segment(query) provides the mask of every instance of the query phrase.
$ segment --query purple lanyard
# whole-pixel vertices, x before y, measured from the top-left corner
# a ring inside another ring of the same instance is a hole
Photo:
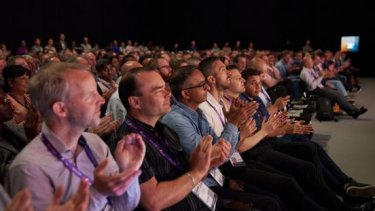
[[[315,80],[319,78],[319,73],[318,74],[314,68],[311,68],[310,74],[313,78]],[[317,70],[319,71],[319,69]]]
[[[272,102],[269,96],[266,92],[262,86],[261,91],[265,97],[267,101],[271,104],[272,104]]]
[[[159,144],[154,141],[155,138],[149,133],[147,132],[139,126],[135,125],[137,124],[130,121],[132,120],[126,119],[124,122],[129,128],[135,132],[139,132],[143,138],[143,139],[149,143],[165,158],[176,168],[180,170],[182,170],[184,169],[181,164],[181,163],[175,160],[169,155],[168,155],[166,151],[162,149],[162,148]],[[171,149],[172,147],[167,139],[164,139],[165,143],[166,143],[168,148]]]
[[[45,136],[46,135],[42,134],[41,139],[44,144],[51,153],[64,164],[63,165],[80,178],[86,180],[92,185],[94,181],[88,176],[77,168],[74,164],[62,156],[56,149],[49,141]],[[94,166],[95,167],[99,166],[91,150],[82,136],[79,140],[79,145],[81,145],[84,149],[87,155]]]
[[[232,99],[225,95],[224,94],[224,99],[226,99],[231,105],[232,103]]]
[[[98,81],[102,83],[102,86],[103,84],[106,88],[110,89],[113,88],[113,84],[102,79],[98,77]]]
[[[206,101],[210,106],[211,107],[213,108],[219,118],[221,122],[223,127],[225,127],[225,120],[223,120],[220,114],[214,106],[208,101]]]

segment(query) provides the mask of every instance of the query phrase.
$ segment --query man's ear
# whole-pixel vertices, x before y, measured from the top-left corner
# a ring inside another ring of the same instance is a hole
[[[8,83],[8,85],[11,89],[14,85],[14,81],[13,80],[9,80],[5,83]]]
[[[139,97],[135,96],[131,96],[129,97],[128,98],[128,102],[131,107],[135,109],[139,109],[141,108],[141,104],[139,100]]]
[[[210,84],[215,84],[216,82],[216,81],[215,77],[211,75],[212,76],[208,76],[207,78],[207,82]]]
[[[68,110],[65,103],[61,101],[57,101],[59,102],[55,102],[52,106],[52,110],[54,114],[60,117],[66,117],[68,113]]]
[[[182,98],[185,99],[190,99],[190,92],[187,90],[182,90],[181,93]]]

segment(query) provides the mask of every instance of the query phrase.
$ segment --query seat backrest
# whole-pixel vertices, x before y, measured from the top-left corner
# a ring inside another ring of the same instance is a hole
[[[334,114],[331,100],[329,98],[323,97],[319,97],[316,104],[316,118],[320,121],[328,121],[333,120],[337,121],[334,116]]]
[[[302,80],[299,81],[299,85],[301,89],[301,90],[307,94],[308,93],[308,89],[306,83]]]

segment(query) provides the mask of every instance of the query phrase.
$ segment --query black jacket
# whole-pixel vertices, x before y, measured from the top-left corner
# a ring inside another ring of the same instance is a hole
[[[3,123],[3,133],[0,137],[0,183],[4,185],[4,180],[8,171],[8,169],[12,161],[14,160],[16,156],[29,142],[25,134],[25,132],[23,126],[11,124]]]

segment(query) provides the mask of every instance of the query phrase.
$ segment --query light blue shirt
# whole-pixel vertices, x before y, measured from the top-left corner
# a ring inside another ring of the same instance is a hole
[[[125,118],[127,112],[120,99],[118,90],[116,90],[112,95],[109,100],[107,105],[106,114],[107,115],[111,115],[113,120],[120,120],[120,122],[122,122],[126,119]]]
[[[213,138],[213,144],[217,142],[221,138],[223,138],[231,143],[231,155],[236,147],[239,140],[239,132],[237,127],[231,123],[227,123],[220,137],[216,136],[215,132],[210,126],[204,115],[200,109],[195,111],[181,103],[176,101],[174,105],[172,106],[172,110],[164,116],[160,121],[165,124],[170,128],[177,133],[182,146],[187,156],[189,156],[192,152],[198,145],[203,136],[207,135],[211,135]],[[208,176],[203,182],[208,186],[217,186],[217,182]]]
[[[286,80],[288,77],[289,73],[288,66],[283,59],[282,59],[278,61],[275,66],[276,66],[276,67],[280,72],[280,74],[283,80]]]

